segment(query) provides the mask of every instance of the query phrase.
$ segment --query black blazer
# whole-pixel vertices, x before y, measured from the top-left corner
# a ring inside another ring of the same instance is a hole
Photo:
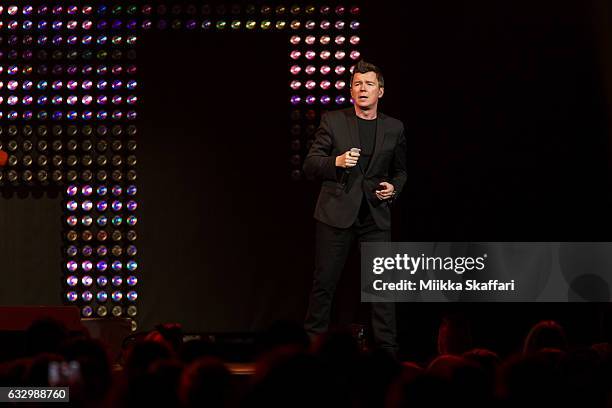
[[[396,193],[395,200],[400,193],[407,178],[406,165],[407,150],[403,123],[378,111],[377,119],[376,136],[374,151],[367,169],[363,169],[359,163],[350,170],[349,176],[344,178],[347,184],[342,185],[344,169],[335,166],[335,157],[354,147],[360,147],[357,118],[353,107],[346,109],[328,112],[322,115],[320,125],[316,132],[314,141],[304,162],[303,169],[309,179],[322,179],[322,184],[314,215],[315,219],[332,226],[340,228],[348,228],[354,223],[358,215],[364,192],[373,217],[378,227],[385,230],[391,228],[390,200],[379,200],[374,193],[380,182],[386,181],[394,185]]]

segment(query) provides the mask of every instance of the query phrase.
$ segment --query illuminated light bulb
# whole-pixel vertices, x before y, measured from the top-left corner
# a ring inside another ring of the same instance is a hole
[[[97,315],[101,317],[105,317],[108,313],[106,306],[99,306],[96,310]]]
[[[316,71],[316,70],[315,66],[311,65],[308,65],[305,69],[306,74],[311,75],[313,75]]]
[[[290,69],[291,74],[296,75],[298,75],[301,71],[301,67],[298,65],[293,65]]]
[[[320,40],[319,40],[322,45],[326,45],[330,43],[331,39],[331,37],[327,35],[324,35],[320,37]]]
[[[351,36],[349,42],[353,45],[358,45],[360,42],[360,37],[355,35],[353,36]]]
[[[70,261],[66,263],[66,269],[71,272],[75,272],[78,268],[78,263],[74,261]]]
[[[310,50],[307,50],[305,54],[306,59],[311,60],[312,60],[316,57],[316,53],[314,51]]]
[[[301,55],[301,52],[297,50],[292,50],[290,54],[290,57],[295,60],[299,59]]]
[[[316,97],[312,95],[308,95],[305,99],[305,102],[310,105],[316,103]]]
[[[301,82],[297,80],[292,80],[290,86],[293,90],[296,90],[300,88],[301,86]]]
[[[301,26],[301,22],[298,20],[292,20],[290,24],[290,28],[294,30],[298,30]]]
[[[331,26],[331,22],[327,20],[322,20],[320,23],[320,28],[324,30],[328,30]]]
[[[93,265],[91,261],[83,261],[81,265],[82,269],[87,272],[91,271],[93,267]]]
[[[296,105],[298,105],[301,101],[301,100],[300,96],[296,95],[293,95],[290,100],[291,104]]]
[[[116,212],[121,210],[123,207],[123,203],[120,201],[117,200],[113,201],[111,206],[113,210],[114,211]]]
[[[342,50],[338,50],[337,52],[336,50],[334,57],[336,58],[334,59],[340,60],[344,59],[346,55],[346,52]]]
[[[328,75],[331,70],[331,69],[328,65],[324,65],[320,67],[320,73],[323,75]]]
[[[81,220],[81,224],[86,227],[88,227],[92,225],[93,221],[93,217],[86,215],[87,216],[83,216]]]
[[[78,296],[77,292],[73,291],[71,291],[66,294],[66,297],[69,302],[74,302],[78,300]]]
[[[93,283],[93,279],[91,276],[87,275],[86,275],[82,277],[81,281],[84,286],[91,286]]]
[[[327,50],[322,50],[319,55],[321,59],[326,60],[330,58],[331,54],[331,52]]]
[[[325,90],[329,89],[331,86],[331,82],[328,80],[324,80],[320,82],[320,87]]]
[[[343,65],[337,65],[334,70],[337,75],[341,75],[345,73],[346,69]]]
[[[316,40],[316,37],[312,35],[310,35],[306,37],[305,42],[306,44],[311,45],[315,44]]]
[[[72,227],[76,226],[78,224],[78,220],[76,216],[72,215],[72,216],[67,217],[66,222],[66,224]]]
[[[71,245],[67,248],[66,253],[69,257],[75,257],[77,254],[78,256],[78,250],[76,246],[72,245]]]
[[[325,95],[321,96],[320,101],[323,105],[326,105],[330,103],[331,102],[331,98],[329,97],[330,96]]]
[[[345,88],[346,86],[346,82],[342,80],[337,80],[339,81],[336,81],[334,86],[335,86],[336,89],[341,90]]]
[[[305,84],[305,87],[310,90],[314,89],[316,86],[316,81],[312,80],[308,80]]]
[[[304,25],[307,30],[314,30],[312,29],[316,28],[316,22],[312,20],[310,20],[306,22],[305,25]]]
[[[93,204],[91,200],[85,200],[81,205],[82,210],[85,211],[91,211],[92,207],[93,209]]]
[[[106,216],[102,215],[97,218],[96,222],[98,226],[102,227],[106,226],[108,222],[108,218]]]
[[[359,21],[355,20],[350,23],[350,27],[352,30],[356,30],[360,28],[360,24]]]
[[[96,281],[97,281],[98,286],[103,287],[107,285],[108,281],[108,279],[104,276],[99,276]]]
[[[76,276],[72,275],[70,276],[68,276],[66,280],[67,285],[71,286],[72,287],[76,286],[78,283],[78,279]]]

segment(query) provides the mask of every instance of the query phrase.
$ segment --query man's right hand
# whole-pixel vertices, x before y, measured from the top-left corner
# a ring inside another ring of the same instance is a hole
[[[356,151],[349,150],[343,154],[336,157],[335,163],[337,167],[346,168],[350,168],[356,165],[360,155],[360,153]]]

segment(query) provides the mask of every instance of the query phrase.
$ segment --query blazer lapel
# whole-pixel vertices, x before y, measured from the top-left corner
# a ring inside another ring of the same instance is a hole
[[[385,136],[384,115],[379,111],[378,113],[376,124],[376,131],[375,148],[367,169],[366,174],[370,173],[381,150],[383,145]]]
[[[349,136],[351,145],[350,148],[354,147],[361,148],[359,136],[358,131],[358,126],[356,114],[352,111],[348,111],[346,116],[347,118],[349,132]]]
[[[349,133],[350,145],[349,149],[355,147],[360,149],[361,147],[358,128],[357,117],[355,113],[353,108],[352,108],[346,112],[346,115]],[[358,166],[365,175],[365,170],[358,161]]]

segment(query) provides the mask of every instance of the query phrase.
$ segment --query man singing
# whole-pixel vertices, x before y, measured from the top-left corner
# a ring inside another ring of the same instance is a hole
[[[378,103],[384,92],[383,76],[379,68],[362,60],[355,66],[351,79],[350,88],[354,106],[350,108],[323,114],[312,146],[305,160],[303,168],[308,178],[317,178],[323,180],[314,215],[316,221],[316,239],[314,280],[304,327],[311,337],[326,331],[329,324],[332,299],[352,243],[356,237],[359,242],[388,242],[391,238],[390,233],[391,223],[390,204],[400,193],[406,180],[406,142],[403,123],[378,111]],[[377,346],[396,356],[398,348],[396,337],[395,304],[373,302],[372,307],[372,329]]]

